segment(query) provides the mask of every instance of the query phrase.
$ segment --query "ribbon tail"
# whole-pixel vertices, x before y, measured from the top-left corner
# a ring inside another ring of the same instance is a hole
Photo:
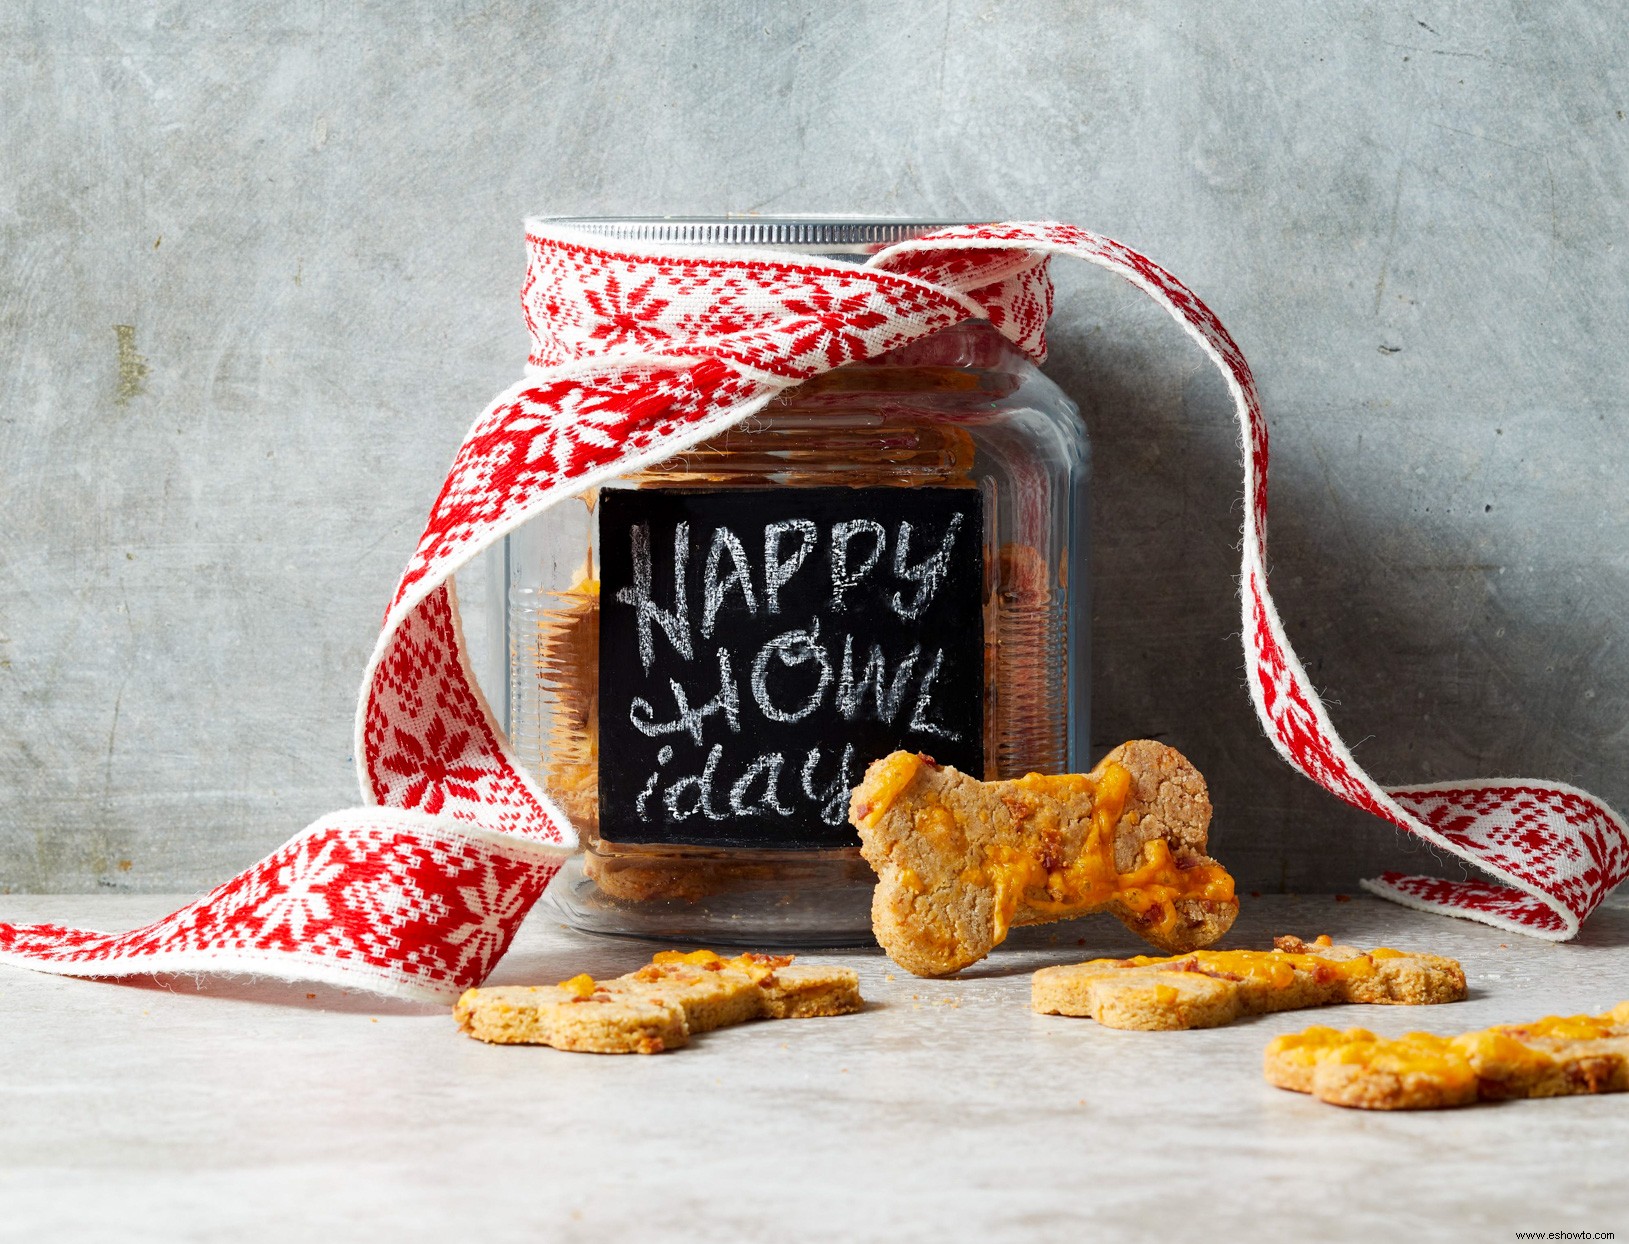
[[[123,933],[111,934],[50,924],[0,924],[0,961],[60,975],[109,978],[175,972],[327,982],[406,999],[443,1002],[482,980],[508,947],[521,921],[559,867],[563,853],[445,818],[399,809],[360,808],[328,814],[238,876],[168,916]]]
[[[1428,876],[1386,872],[1377,878],[1365,879],[1358,884],[1367,892],[1415,910],[1466,919],[1544,940],[1564,942],[1577,934],[1581,922],[1575,915],[1524,889],[1474,880],[1454,881]]]
[[[1371,893],[1423,910],[1471,919],[1541,938],[1566,941],[1614,887],[1629,877],[1629,828],[1619,814],[1589,793],[1547,781],[1486,780],[1387,790],[1359,765],[1335,727],[1288,638],[1267,583],[1267,426],[1251,371],[1240,349],[1212,311],[1176,277],[1130,247],[1070,225],[1041,222],[954,228],[893,246],[872,261],[931,280],[949,280],[969,252],[1010,247],[1077,258],[1115,273],[1147,294],[1179,322],[1221,372],[1233,397],[1242,435],[1245,508],[1241,573],[1243,636],[1250,693],[1262,727],[1275,747],[1292,766],[1335,796],[1455,855],[1498,880],[1457,882],[1389,873],[1364,885]],[[1034,282],[1008,306],[996,305],[991,318],[1016,341],[1038,354],[1036,295],[1047,288]]]

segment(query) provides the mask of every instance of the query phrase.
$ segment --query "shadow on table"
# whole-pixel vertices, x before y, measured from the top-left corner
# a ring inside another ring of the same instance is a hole
[[[198,976],[167,973],[126,977],[84,978],[96,981],[100,985],[117,985],[132,989],[217,1000],[226,1000],[317,1011],[377,1015],[429,1015],[446,1012],[451,1004],[391,998],[358,990],[310,982],[293,982],[245,976]]]

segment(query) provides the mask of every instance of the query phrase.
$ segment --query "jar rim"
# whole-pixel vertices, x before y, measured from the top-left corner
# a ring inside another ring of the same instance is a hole
[[[765,249],[787,249],[833,256],[868,255],[885,246],[907,241],[944,228],[984,222],[969,220],[931,220],[918,218],[820,214],[773,216],[733,214],[716,216],[547,216],[535,218],[539,224],[562,226],[611,240],[683,246],[738,246]]]

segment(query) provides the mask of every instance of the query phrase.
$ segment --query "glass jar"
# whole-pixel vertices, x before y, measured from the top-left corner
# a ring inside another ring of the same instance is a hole
[[[982,321],[955,326],[873,360],[846,365],[787,391],[752,419],[667,461],[616,480],[517,529],[493,554],[508,648],[507,728],[516,749],[579,829],[583,845],[548,892],[566,924],[606,933],[758,947],[869,944],[872,877],[847,818],[848,795],[869,762],[897,748],[923,752],[985,779],[1086,769],[1089,733],[1088,438],[1077,407],[993,327]],[[573,226],[614,238],[768,247],[860,262],[883,245],[943,227],[933,223],[807,218],[791,221],[572,220]]]

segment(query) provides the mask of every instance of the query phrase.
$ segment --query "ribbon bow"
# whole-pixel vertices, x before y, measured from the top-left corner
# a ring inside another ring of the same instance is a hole
[[[1507,779],[1382,788],[1358,765],[1336,732],[1289,641],[1268,591],[1266,570],[1267,430],[1247,361],[1214,314],[1174,277],[1131,248],[1067,224],[1017,223],[949,228],[881,250],[863,266],[733,248],[714,251],[609,242],[556,225],[531,222],[522,303],[532,340],[527,377],[492,402],[465,437],[397,588],[363,679],[354,748],[365,806],[324,815],[266,858],[176,913],[121,935],[46,925],[0,925],[0,961],[84,977],[179,971],[323,980],[409,998],[445,999],[485,978],[577,839],[573,827],[513,753],[470,671],[453,591],[453,573],[514,527],[605,481],[669,457],[745,419],[787,388],[843,364],[876,356],[968,319],[984,319],[1039,361],[1051,305],[1050,256],[1076,257],[1119,274],[1167,309],[1225,376],[1243,429],[1245,510],[1241,578],[1244,646],[1250,692],[1264,730],[1288,763],[1335,795],[1472,863],[1496,880],[1456,882],[1390,873],[1362,884],[1373,893],[1415,907],[1562,941],[1629,872],[1629,826],[1599,799],[1563,784]]]

